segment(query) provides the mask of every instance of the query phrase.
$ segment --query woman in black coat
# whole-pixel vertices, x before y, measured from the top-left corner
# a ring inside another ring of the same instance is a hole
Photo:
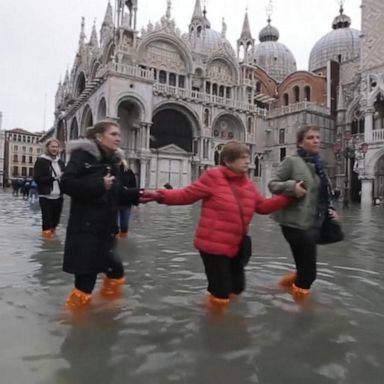
[[[61,175],[65,165],[59,157],[60,143],[56,138],[50,138],[45,145],[45,153],[36,160],[34,167],[34,179],[36,183],[39,196],[39,201],[42,214],[42,236],[47,239],[52,238],[55,234],[57,225],[59,224],[63,204],[63,200],[60,181]]]
[[[72,197],[64,253],[63,270],[75,275],[75,286],[66,302],[67,307],[74,309],[81,307],[90,302],[98,273],[106,273],[101,292],[105,296],[115,296],[120,293],[125,280],[122,262],[118,259],[114,251],[115,245],[115,233],[118,204],[138,204],[140,191],[136,189],[127,189],[122,185],[119,175],[118,164],[120,160],[115,154],[120,144],[121,138],[120,129],[117,123],[109,121],[101,121],[88,131],[86,139],[78,140],[69,144],[70,159],[61,178],[62,191]]]

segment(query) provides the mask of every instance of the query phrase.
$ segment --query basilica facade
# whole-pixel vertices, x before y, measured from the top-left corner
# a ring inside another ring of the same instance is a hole
[[[247,12],[235,49],[226,38],[227,25],[223,22],[219,32],[211,26],[206,9],[201,6],[200,0],[191,1],[191,20],[186,33],[181,33],[171,15],[171,0],[166,1],[164,14],[158,22],[138,31],[138,1],[117,0],[113,8],[109,1],[99,35],[94,24],[89,40],[85,36],[85,25],[82,19],[78,50],[73,66],[58,87],[55,102],[55,122],[51,133],[61,141],[64,149],[68,141],[83,135],[88,127],[105,118],[118,121],[122,129],[122,145],[131,167],[137,175],[142,187],[159,188],[167,182],[176,187],[187,185],[208,168],[218,164],[221,146],[232,139],[248,144],[252,155],[251,177],[266,191],[266,184],[281,161],[296,150],[295,135],[300,126],[312,125],[320,127],[327,168],[336,188],[353,200],[372,201],[373,196],[384,197],[384,187],[381,172],[384,150],[383,102],[384,88],[384,46],[378,42],[382,31],[380,20],[384,15],[384,7],[379,0],[362,0],[362,33],[352,28],[350,19],[341,7],[328,34],[315,43],[310,55],[308,71],[297,71],[294,55],[280,40],[279,32],[269,17],[256,42],[252,34]]]

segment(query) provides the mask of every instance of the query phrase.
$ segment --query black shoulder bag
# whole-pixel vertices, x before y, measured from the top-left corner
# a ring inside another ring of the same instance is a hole
[[[252,254],[252,238],[246,233],[246,229],[245,227],[243,210],[237,194],[235,189],[231,184],[227,178],[227,181],[232,191],[238,205],[240,214],[241,217],[244,236],[240,245],[240,248],[237,256],[241,259],[243,266],[246,266],[249,262],[250,258]]]
[[[344,234],[341,227],[340,223],[338,221],[334,220],[330,217],[329,210],[334,210],[333,206],[329,203],[328,205],[324,220],[321,226],[319,231],[319,235],[317,240],[317,244],[324,245],[339,242],[344,240]],[[327,183],[328,193],[331,197],[334,194],[329,177],[326,174],[327,178]]]

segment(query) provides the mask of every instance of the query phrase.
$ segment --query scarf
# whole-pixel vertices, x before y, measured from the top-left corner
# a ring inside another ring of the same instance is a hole
[[[321,207],[325,205],[329,206],[330,202],[329,185],[328,178],[325,171],[323,162],[319,155],[320,154],[311,154],[306,151],[302,148],[298,148],[297,153],[304,161],[310,163],[314,164],[316,173],[320,179],[319,198],[319,206]]]

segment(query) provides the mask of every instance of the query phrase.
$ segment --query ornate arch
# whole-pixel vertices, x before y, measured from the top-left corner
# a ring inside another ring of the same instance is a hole
[[[78,71],[77,71],[74,84],[75,84],[74,93],[76,98],[77,97],[81,95],[81,94],[84,90],[86,86],[87,79],[84,70],[80,70]]]
[[[193,69],[193,63],[192,56],[186,44],[180,39],[175,36],[170,35],[165,33],[154,32],[146,36],[139,45],[138,50],[138,61],[141,63],[151,65],[151,63],[147,63],[145,59],[145,54],[150,46],[154,46],[154,42],[164,43],[170,45],[174,47],[181,57],[185,66],[185,73],[191,73]],[[174,57],[169,57],[162,60],[162,64],[166,66],[167,64],[167,60],[176,60],[178,59],[175,54]]]
[[[215,62],[222,62],[226,65],[227,65],[231,72],[231,78],[232,76],[231,83],[234,85],[238,83],[240,75],[239,68],[236,63],[232,59],[225,55],[221,54],[218,54],[211,56],[208,61],[206,67],[206,75],[207,77],[211,77],[209,73],[210,68],[214,65]]]
[[[245,142],[246,134],[246,128],[241,118],[236,114],[231,114],[227,112],[223,112],[217,115],[212,123],[212,135],[215,139],[222,140],[236,140],[240,141]],[[236,133],[237,130],[238,136]]]

